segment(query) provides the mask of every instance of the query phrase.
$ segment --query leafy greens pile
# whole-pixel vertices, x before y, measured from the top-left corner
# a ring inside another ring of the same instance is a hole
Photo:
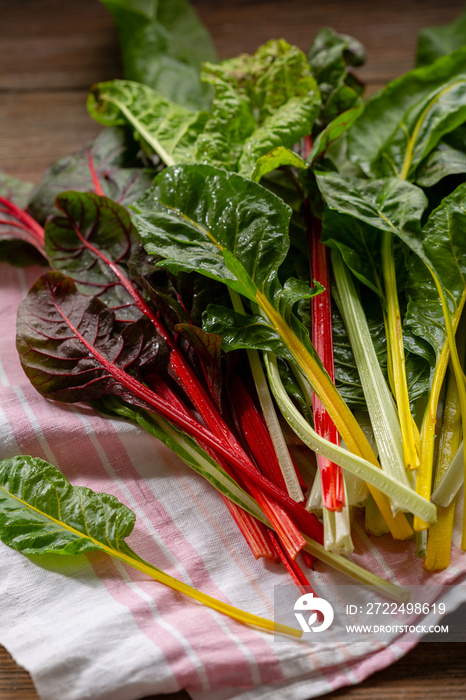
[[[427,571],[448,567],[456,496],[463,480],[462,416],[466,416],[464,303],[466,292],[466,13],[450,26],[421,32],[416,67],[367,100],[352,69],[364,62],[364,49],[356,39],[322,28],[307,55],[282,39],[270,41],[252,54],[217,62],[209,37],[185,0],[135,5],[128,0],[102,0],[115,18],[121,40],[125,78],[93,86],[87,104],[92,117],[106,127],[88,148],[56,163],[33,190],[5,175],[1,180],[0,258],[18,266],[40,261],[50,268],[34,285],[18,311],[17,346],[23,369],[40,394],[60,402],[89,402],[102,413],[131,420],[164,442],[218,490],[255,556],[280,560],[298,586],[310,585],[304,570],[317,558],[398,598],[405,592],[352,563],[351,514],[364,511],[367,532],[406,540],[414,535]],[[25,553],[37,551],[37,537],[21,538],[15,529],[30,521],[31,533],[39,526],[26,495],[17,516],[19,494],[40,489],[55,479],[71,500],[69,521],[60,524],[67,537],[57,543],[47,529],[55,508],[44,495],[42,551],[70,553],[99,545],[76,545],[86,526],[74,516],[72,488],[52,466],[18,457],[0,465],[0,537]],[[123,505],[104,500],[128,524],[131,519]],[[439,406],[443,407],[439,445],[435,443]],[[187,28],[196,41],[184,43]],[[102,494],[85,494],[101,503]]]

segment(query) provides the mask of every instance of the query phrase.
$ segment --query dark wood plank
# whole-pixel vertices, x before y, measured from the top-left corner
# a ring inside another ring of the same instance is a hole
[[[46,90],[66,90],[78,89],[86,91],[94,82],[112,79],[120,75],[120,66],[118,44],[112,20],[105,7],[96,0],[80,0],[76,3],[59,0],[0,0],[0,91],[9,90],[16,92]]]
[[[85,98],[88,87],[95,82],[121,76],[117,40],[109,15],[97,0],[80,0],[79,5],[53,0],[0,0],[0,168],[16,176],[37,181],[45,169],[58,158],[80,147],[96,133],[99,127],[86,115]],[[254,51],[258,45],[272,37],[281,36],[307,50],[318,28],[325,25],[356,36],[367,46],[368,64],[359,71],[371,91],[412,67],[417,31],[423,26],[451,21],[463,6],[462,0],[450,0],[440,3],[435,0],[392,0],[387,4],[359,0],[349,3],[342,0],[327,0],[324,4],[304,0],[221,0],[195,0],[194,4],[200,16],[212,33],[220,56],[230,56],[243,51]]]
[[[387,2],[369,2],[365,0],[326,0],[322,2],[313,2],[309,0],[241,0],[237,3],[233,0],[194,0],[193,4],[204,22],[210,29],[221,57],[226,57],[245,51],[250,52],[271,38],[281,37],[307,51],[318,29],[324,26],[332,26],[335,30],[354,36],[365,45],[367,53],[367,65],[360,70],[361,77],[369,84],[381,84],[411,69],[413,65],[417,33],[422,27],[437,25],[451,21],[457,17],[464,4],[461,0],[447,0],[443,3],[436,0],[391,0]]]
[[[0,697],[3,700],[37,700],[39,697],[36,692],[33,684],[28,673],[22,668],[17,666],[5,648],[0,646]]]
[[[101,127],[89,117],[86,107],[87,91],[77,91],[31,92],[8,92],[0,96],[0,169],[24,180],[35,182],[39,181],[45,169],[59,158],[82,148],[100,132]]]
[[[388,668],[378,672],[359,685],[343,688],[325,696],[331,700],[372,700],[376,697],[380,700],[423,700],[427,697],[449,700],[464,700],[466,675],[466,645],[462,643],[429,643],[421,644],[407,655]],[[0,699],[5,700],[38,700],[38,696],[28,673],[16,664],[4,648],[0,646]],[[183,691],[172,695],[153,695],[142,700],[188,700],[188,694]]]

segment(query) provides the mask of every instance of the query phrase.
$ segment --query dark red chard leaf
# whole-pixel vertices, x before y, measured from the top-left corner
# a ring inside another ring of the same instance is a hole
[[[143,289],[148,299],[152,301],[151,305],[159,310],[164,320],[166,327],[172,330],[177,323],[189,323],[198,327],[202,327],[202,315],[210,302],[230,306],[229,296],[225,286],[209,278],[194,272],[189,273],[179,272],[175,275],[171,273],[165,268],[157,266],[158,257],[147,253],[141,244],[134,248],[129,264],[129,268],[132,279]]]
[[[80,292],[87,295],[99,297],[108,306],[115,311],[118,320],[125,321],[135,320],[141,316],[134,299],[121,282],[129,284],[124,271],[133,246],[138,244],[138,235],[125,208],[119,205],[108,198],[91,193],[65,192],[57,197],[57,206],[64,215],[53,217],[47,224],[45,230],[45,245],[48,259],[52,267],[62,272],[74,280]]]
[[[46,226],[46,249],[51,265],[74,279],[81,293],[99,296],[102,302],[114,310],[118,321],[133,321],[143,314],[147,317],[172,350],[170,361],[170,373],[183,388],[210,428],[224,433],[223,427],[219,428],[219,420],[209,398],[177,346],[176,341],[157,312],[153,311],[133,282],[127,277],[126,264],[132,249],[138,242],[138,237],[125,209],[107,198],[91,193],[65,192],[57,198],[57,205],[66,216],[53,218]]]
[[[168,355],[164,344],[147,319],[127,325],[121,334],[115,337],[115,316],[99,299],[81,296],[72,280],[56,272],[49,272],[38,280],[19,307],[17,326],[17,346],[23,368],[34,387],[46,397],[63,402],[95,401],[108,394],[121,396],[132,403],[147,408],[148,404],[142,395],[138,397],[132,388],[135,376],[139,377],[146,372],[153,372],[156,365],[160,369],[166,366]]]
[[[66,190],[103,194],[124,206],[128,206],[146,191],[157,173],[155,169],[144,167],[143,161],[138,157],[139,148],[129,132],[122,128],[109,128],[103,130],[95,140],[86,148],[69,156],[62,158],[49,168],[34,193],[29,205],[29,213],[43,225],[51,213],[55,212],[54,203],[57,196]]]

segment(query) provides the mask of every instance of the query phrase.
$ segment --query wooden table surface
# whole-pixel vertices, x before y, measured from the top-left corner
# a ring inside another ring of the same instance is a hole
[[[111,18],[98,0],[81,0],[74,2],[59,0],[0,0],[0,169],[25,180],[38,181],[44,169],[58,158],[80,148],[101,129],[87,116],[85,103],[88,87],[93,83],[121,76],[117,39]],[[196,0],[193,4],[212,34],[220,57],[228,57],[243,51],[251,52],[260,44],[271,38],[281,37],[307,50],[318,28],[326,25],[357,37],[367,48],[367,65],[358,71],[371,92],[412,67],[417,32],[421,27],[453,21],[465,3],[460,0],[391,0],[385,3],[368,0]],[[387,700],[423,699],[427,696],[449,700],[466,698],[466,645],[454,642],[421,644],[393,666],[376,674],[358,686],[337,691],[326,697],[369,700],[375,697]],[[0,700],[32,700],[38,697],[27,672],[17,666],[5,650],[0,647]],[[184,692],[169,697],[175,700],[187,699]]]

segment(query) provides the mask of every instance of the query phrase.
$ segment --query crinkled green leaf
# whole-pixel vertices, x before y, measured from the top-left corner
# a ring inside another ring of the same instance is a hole
[[[292,316],[292,306],[305,294],[312,294],[307,284],[291,279],[283,286],[279,283],[277,272],[286,255],[289,245],[288,230],[290,211],[283,201],[259,185],[241,176],[208,166],[187,166],[169,168],[156,178],[153,189],[132,208],[137,212],[133,218],[148,253],[159,255],[164,259],[159,264],[169,268],[172,272],[196,270],[227,285],[259,304],[264,299],[284,317]]]
[[[305,56],[297,47],[291,46],[283,40],[273,40],[260,47],[253,56],[244,54],[236,58],[224,61],[219,65],[205,64],[203,71],[204,80],[215,87],[215,95],[211,116],[202,135],[199,139],[196,159],[200,162],[207,162],[249,175],[254,170],[257,159],[279,146],[290,148],[301,138],[309,133],[320,106],[319,92]]]
[[[254,169],[258,159],[277,147],[291,148],[299,139],[309,133],[320,104],[320,97],[305,56],[299,49],[280,40],[270,42],[262,47],[252,56],[245,55],[224,62],[219,65],[206,63],[203,70],[204,81],[214,86],[215,96],[211,114],[186,109],[164,97],[149,87],[130,81],[114,81],[94,86],[88,101],[89,111],[96,120],[106,125],[130,124],[145,144],[155,151],[166,165],[188,162],[206,162],[250,175]]]
[[[277,271],[288,250],[288,228],[291,211],[281,199],[259,185],[239,175],[206,165],[185,165],[167,169],[156,178],[153,188],[131,208],[136,212],[132,218],[148,253],[162,256],[160,264],[169,268],[172,272],[197,270],[203,274],[226,283],[255,301],[257,288],[264,293],[269,289],[279,291]]]
[[[114,126],[130,124],[145,144],[158,155],[166,165],[192,160],[197,137],[204,127],[207,116],[205,112],[195,111],[185,108],[169,100],[152,88],[136,82],[126,80],[116,80],[98,84],[93,87],[88,99],[88,108],[92,117],[105,126]]]
[[[207,30],[198,19],[194,10],[186,0],[101,0],[111,13],[118,28],[125,78],[145,84],[155,89],[165,97],[186,107],[197,109],[204,107],[208,101],[208,94],[200,78],[201,63],[205,61],[215,62],[216,58],[214,46]]]
[[[330,414],[349,448],[353,447],[373,460],[373,453],[347,406],[342,400],[325,370],[309,338],[308,330],[294,314],[294,306],[304,293],[313,293],[306,284],[296,280],[288,280],[282,287],[277,272],[289,248],[288,229],[290,210],[283,201],[261,186],[235,173],[230,173],[208,166],[185,165],[167,169],[156,178],[153,189],[132,208],[137,212],[133,219],[148,253],[160,255],[164,264],[173,272],[181,270],[195,270],[224,283],[257,304],[272,330],[279,335],[286,345],[294,363],[300,368]]]
[[[439,59],[429,66],[421,67],[405,74],[389,84],[386,88],[369,99],[362,114],[348,132],[348,157],[355,162],[368,174],[379,176],[378,165],[380,156],[386,144],[402,123],[410,109],[447,83],[466,75],[466,48],[461,48],[446,56]]]
[[[456,21],[445,25],[425,28],[421,30],[418,36],[416,59],[416,67],[427,65],[432,63],[438,58],[466,45],[466,7]]]
[[[92,166],[102,191],[107,196],[120,204],[127,206],[144,192],[150,185],[156,174],[156,169],[145,167],[138,155],[138,146],[126,129],[114,127],[103,130],[89,146],[80,151],[60,159],[47,170],[38,186],[34,190],[28,209],[32,216],[43,225],[51,213],[56,213],[54,206],[56,197],[63,192],[69,190],[85,192],[95,192],[96,185],[91,170]]]

